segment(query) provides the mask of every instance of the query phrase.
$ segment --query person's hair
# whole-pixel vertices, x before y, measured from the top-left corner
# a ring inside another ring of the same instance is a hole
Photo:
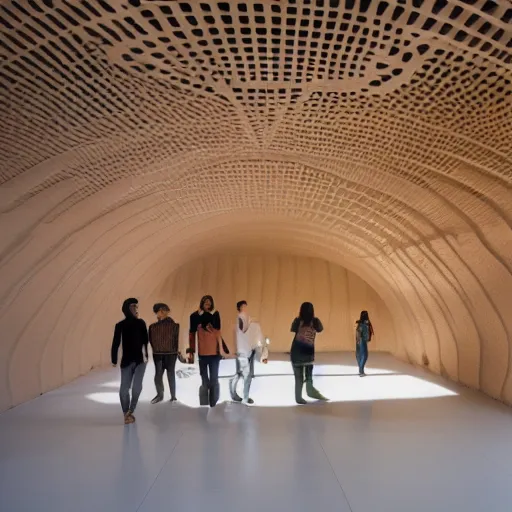
[[[246,305],[247,307],[247,302],[244,300],[237,302],[236,308],[237,306],[237,311],[240,311],[243,306]]]
[[[122,307],[122,311],[125,315],[125,316],[129,317],[133,316],[130,312],[130,306],[136,304],[138,304],[138,300],[135,298],[127,298],[123,303]]]
[[[169,312],[170,310],[169,306],[167,304],[163,303],[155,303],[153,307],[153,312],[156,314],[158,311],[163,310]]]
[[[211,302],[212,308],[210,309],[214,310],[215,308],[214,301],[211,295],[206,295],[204,296],[203,296],[200,302],[200,310],[204,311],[204,305],[207,300],[208,300]]]
[[[369,316],[368,311],[364,310],[362,312],[361,310],[359,321],[358,319],[357,323],[362,323],[366,321],[370,322],[369,321]]]
[[[312,322],[314,318],[314,307],[312,303],[308,302],[304,302],[300,307],[299,318],[305,326],[306,325],[311,325]]]

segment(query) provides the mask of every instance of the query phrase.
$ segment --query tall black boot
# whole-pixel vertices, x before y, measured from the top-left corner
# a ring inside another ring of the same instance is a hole
[[[298,404],[303,405],[307,403],[302,397],[302,393],[304,381],[304,368],[301,366],[293,366],[295,381],[295,399]]]
[[[213,385],[209,388],[209,403],[210,407],[215,407],[219,399],[220,393],[220,386],[218,383]]]
[[[208,387],[204,385],[201,385],[199,389],[199,398],[200,406],[205,406],[209,404]]]

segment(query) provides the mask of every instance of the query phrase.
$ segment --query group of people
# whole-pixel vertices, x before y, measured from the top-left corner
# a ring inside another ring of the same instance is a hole
[[[142,389],[146,365],[149,357],[147,344],[151,345],[155,369],[154,381],[157,394],[150,403],[155,404],[163,401],[164,395],[163,377],[166,372],[172,402],[177,400],[175,371],[176,361],[193,364],[197,352],[201,379],[199,391],[199,404],[215,407],[219,399],[220,389],[218,380],[220,361],[229,356],[229,350],[222,337],[220,313],[215,309],[214,300],[209,294],[201,299],[199,308],[190,315],[189,332],[189,345],[184,358],[179,349],[179,338],[180,326],[170,316],[170,307],[164,303],[157,303],[152,307],[158,321],[149,326],[139,317],[138,300],[134,298],[126,299],[121,307],[126,319],[116,324],[112,343],[111,358],[113,366],[117,366],[119,349],[122,345],[120,399],[125,425],[135,422],[134,414]],[[249,315],[247,301],[239,301],[237,305],[237,318],[234,326],[236,346],[236,373],[228,382],[232,401],[253,404],[250,394],[251,383],[254,376],[254,364],[257,359],[267,364],[269,340],[263,337],[259,323]],[[315,357],[315,337],[324,330],[322,323],[315,315],[313,304],[306,302],[301,305],[299,315],[292,321],[291,330],[293,337],[290,354],[295,381],[295,399],[298,404],[306,404],[303,395],[304,383],[308,397],[318,400],[328,400],[313,386],[313,368]],[[363,311],[356,323],[356,357],[361,377],[365,376],[365,367],[368,357],[368,346],[374,331],[367,311]],[[243,381],[243,397],[238,396],[237,389],[239,381]]]

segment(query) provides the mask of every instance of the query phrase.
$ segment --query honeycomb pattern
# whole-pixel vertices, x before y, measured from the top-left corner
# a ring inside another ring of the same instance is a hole
[[[186,262],[225,248],[260,247],[325,260],[349,269],[370,284],[389,307],[397,339],[390,345],[398,357],[428,368],[512,404],[512,321],[508,312],[512,286],[512,5],[504,0],[332,0],[188,2],[163,0],[4,0],[0,5],[0,230],[0,330],[7,334],[0,344],[0,411],[57,386],[106,361],[111,326],[126,293],[150,302],[163,293],[161,283]]]

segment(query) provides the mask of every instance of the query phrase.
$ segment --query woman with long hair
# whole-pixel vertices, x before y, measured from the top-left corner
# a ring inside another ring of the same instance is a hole
[[[219,398],[219,386],[218,377],[220,360],[222,359],[221,350],[221,344],[223,352],[227,352],[227,348],[224,344],[221,333],[221,321],[219,312],[215,310],[214,300],[211,296],[207,295],[201,299],[199,309],[190,315],[189,343],[189,347],[187,351],[189,359],[189,363],[193,363],[196,350],[196,340],[198,345],[197,350],[199,358],[199,366],[202,383],[199,393],[200,405],[208,405],[213,408],[216,405]]]
[[[356,321],[356,359],[358,364],[360,377],[365,377],[365,366],[368,359],[368,345],[374,333],[372,325],[370,321],[368,311],[361,311],[359,320]]]
[[[306,302],[301,305],[299,316],[294,319],[291,328],[291,332],[295,333],[292,343],[291,350],[291,361],[294,373],[295,381],[295,399],[298,404],[304,404],[308,403],[302,397],[303,384],[306,382],[306,389],[307,395],[311,398],[321,400],[327,400],[313,385],[313,369],[315,350],[314,346],[316,334],[323,331],[323,326],[320,320],[315,317],[313,303]]]

